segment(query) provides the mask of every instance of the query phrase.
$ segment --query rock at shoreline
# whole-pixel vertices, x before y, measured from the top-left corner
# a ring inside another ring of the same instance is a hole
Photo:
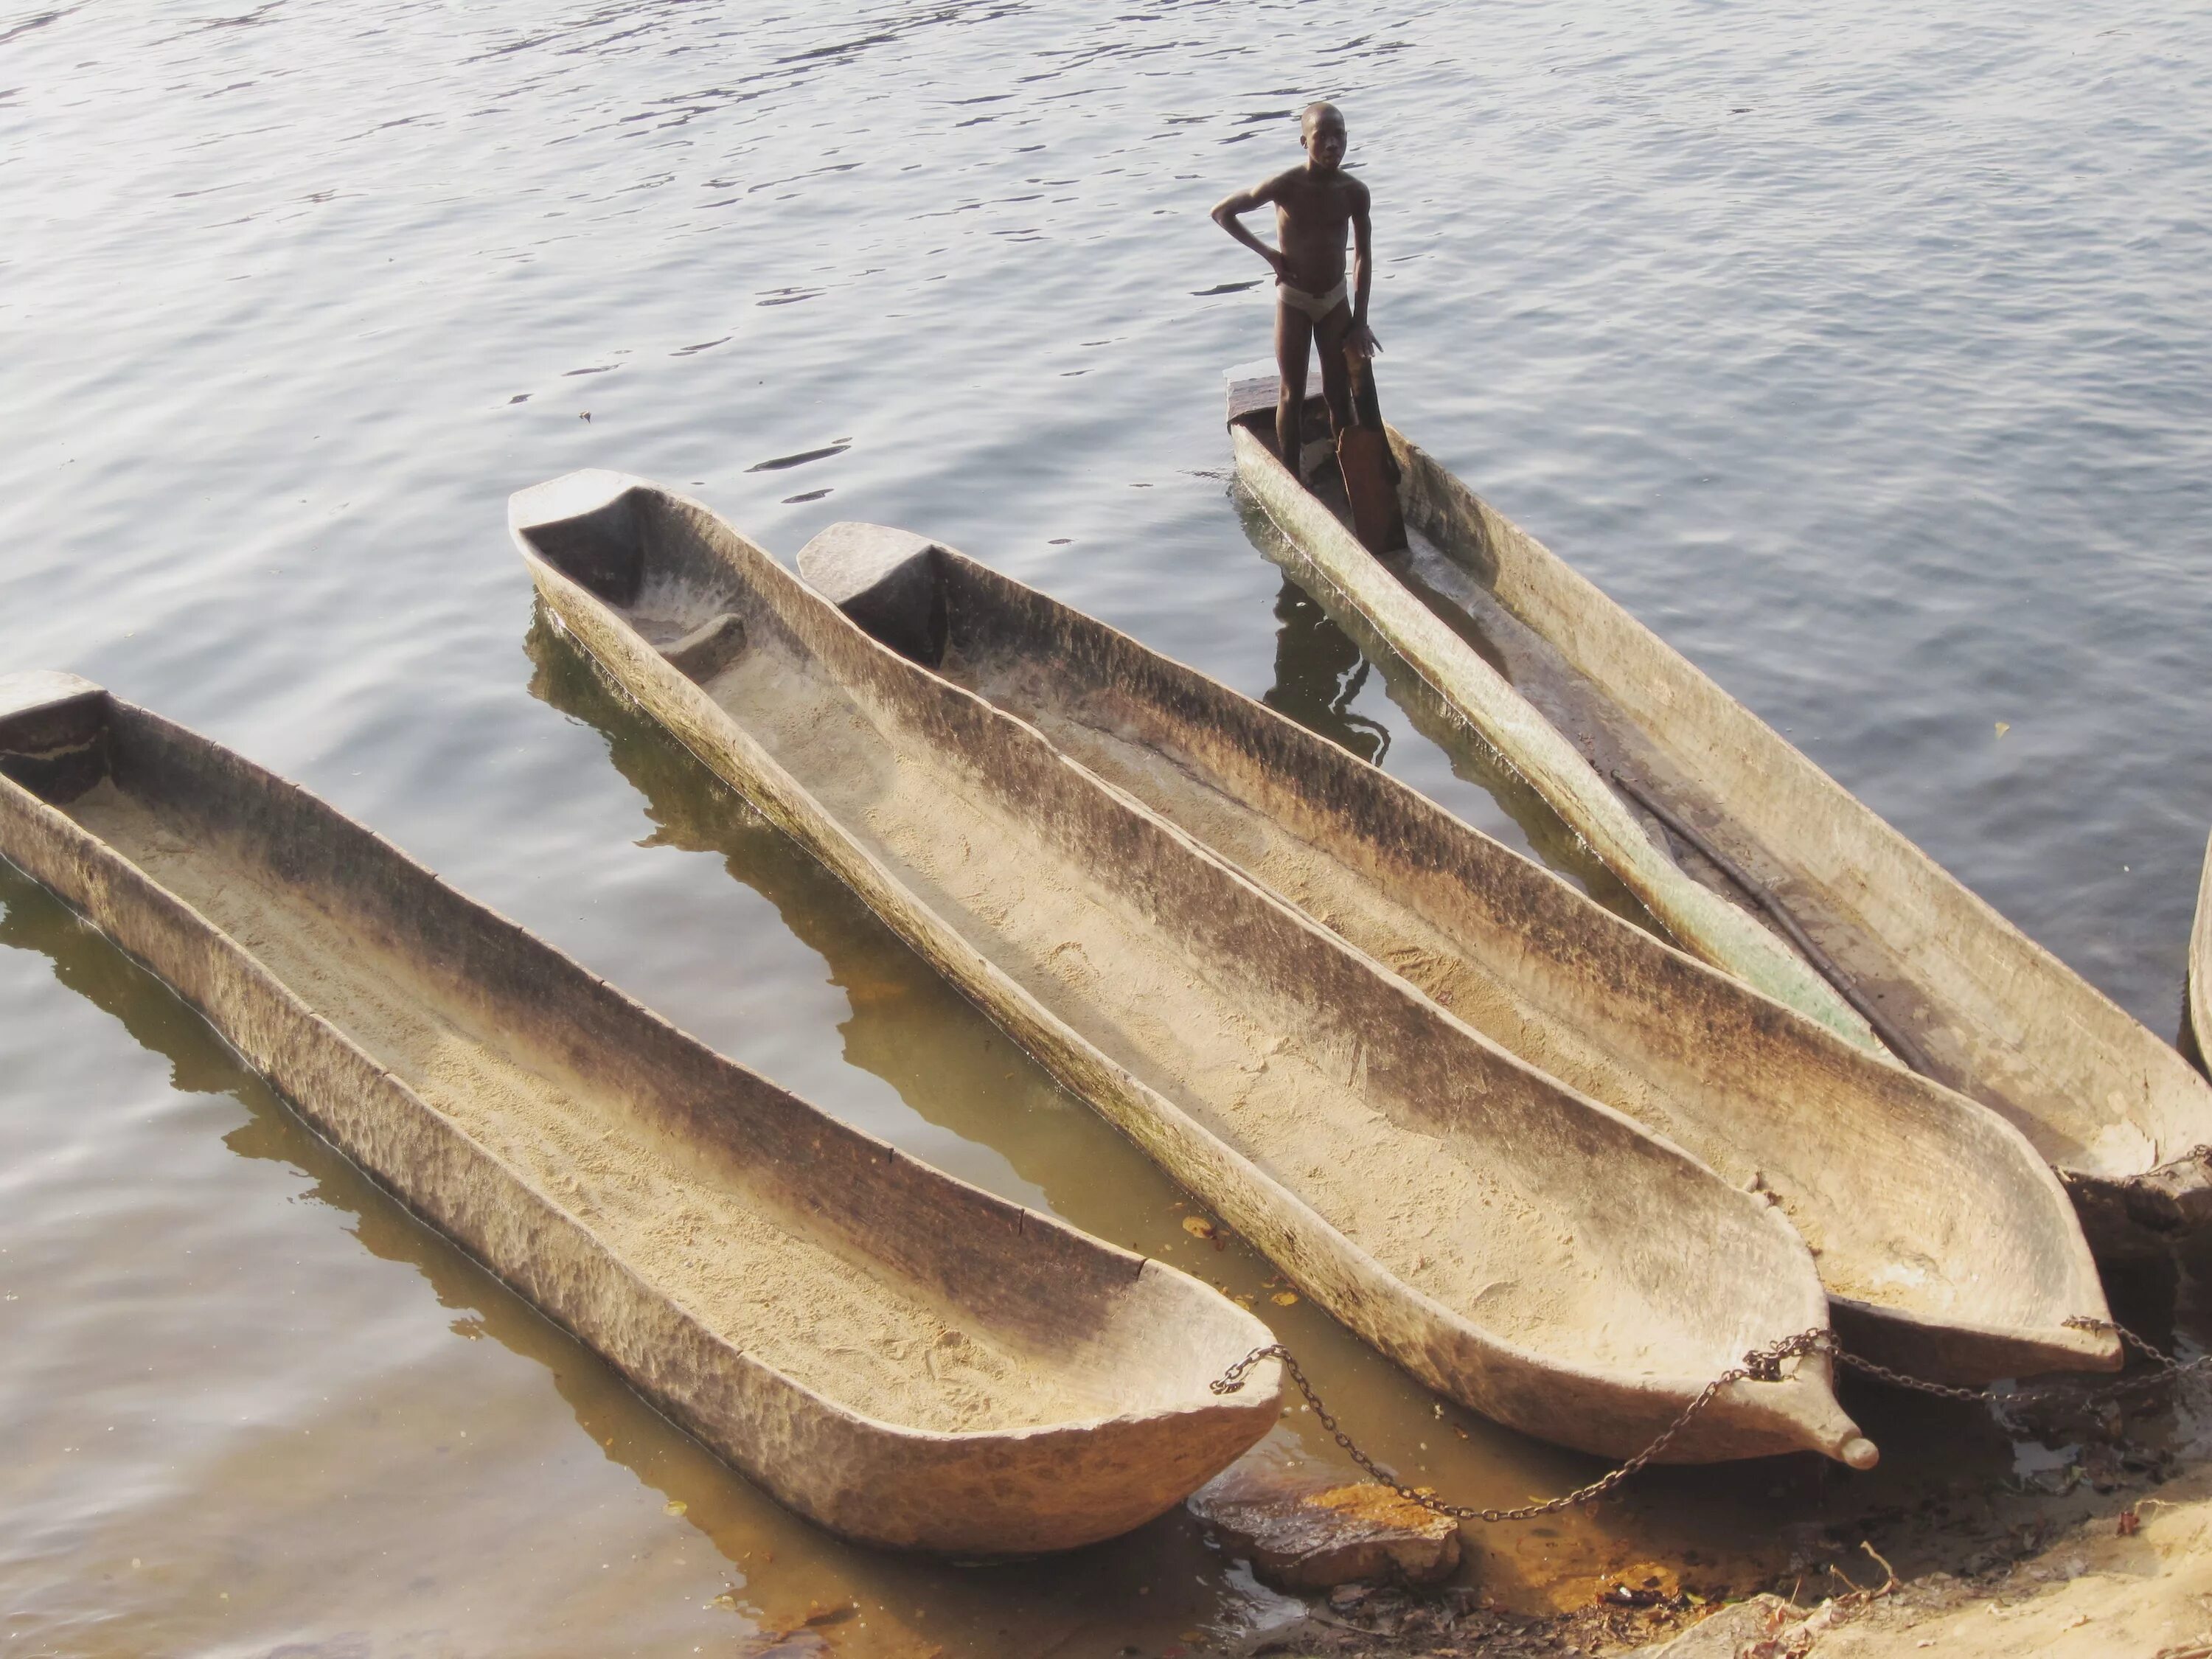
[[[1243,1468],[1231,1468],[1188,1499],[1190,1512],[1219,1534],[1232,1553],[1249,1557],[1256,1575],[1281,1589],[1323,1589],[1357,1580],[1417,1585],[1435,1583],[1450,1575],[1461,1561],[1459,1526],[1371,1481],[1324,1487],[1291,1485]]]
[[[1759,1659],[1772,1659],[1783,1652],[1784,1634],[1795,1628],[1804,1615],[1778,1595],[1760,1595],[1741,1603],[1730,1605],[1670,1639],[1624,1656],[1624,1659],[1740,1659],[1740,1656],[1754,1655]]]

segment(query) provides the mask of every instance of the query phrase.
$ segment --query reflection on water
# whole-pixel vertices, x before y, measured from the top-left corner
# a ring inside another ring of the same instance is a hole
[[[1370,678],[1370,665],[1359,650],[1310,597],[1285,574],[1273,606],[1278,625],[1273,682],[1261,701],[1371,763],[1380,763],[1389,752],[1391,734],[1386,725],[1350,710]]]

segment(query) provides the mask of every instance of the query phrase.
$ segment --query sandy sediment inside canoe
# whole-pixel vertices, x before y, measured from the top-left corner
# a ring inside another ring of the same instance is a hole
[[[1229,994],[1094,873],[1042,843],[1031,822],[937,762],[935,751],[898,750],[830,684],[783,653],[757,648],[707,688],[885,861],[898,866],[915,892],[1032,994],[1069,1016],[1083,1036],[1108,1052],[1140,1064],[1148,1080],[1232,1145],[1264,1150],[1263,1161],[1409,1282],[1449,1304],[1472,1307],[1510,1338],[1540,1346],[1571,1325],[1577,1349],[1602,1364],[1663,1370],[1686,1358],[1655,1348],[1660,1328],[1630,1305],[1609,1305],[1626,1287],[1580,1255],[1571,1230],[1545,1223],[1548,1205],[1505,1160],[1480,1160],[1435,1131],[1403,1123],[1360,1103],[1364,1058],[1357,1042],[1299,1043],[1243,994]],[[665,588],[642,598],[637,614],[646,637],[676,638],[696,620]]]
[[[720,1167],[640,1119],[617,1093],[568,1072],[557,1058],[466,1016],[472,997],[315,903],[257,865],[183,834],[143,803],[104,782],[66,806],[67,812],[249,949],[278,979],[451,1120],[586,1223],[619,1256],[738,1346],[828,1396],[883,1420],[935,1431],[1018,1428],[1115,1413],[1106,1376],[1085,1377],[1025,1354],[997,1333],[961,1328],[937,1308],[805,1234],[780,1226],[740,1170]]]

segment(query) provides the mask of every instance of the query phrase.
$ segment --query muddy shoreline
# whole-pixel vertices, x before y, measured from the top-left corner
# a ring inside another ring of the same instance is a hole
[[[1211,1650],[1241,1659],[1535,1659],[1536,1656],[1650,1655],[1650,1659],[1735,1659],[1717,1628],[1712,1652],[1667,1644],[1737,1607],[1731,1624],[1777,1644],[1759,1659],[1918,1652],[1930,1641],[1944,1654],[2073,1653],[2064,1638],[2081,1638],[2080,1653],[2193,1654],[2212,1643],[2212,1460],[2199,1456],[2185,1466],[2171,1454],[2128,1443],[2089,1445],[2079,1458],[2009,1490],[1980,1489],[1856,1527],[1802,1528],[1802,1565],[1764,1584],[1720,1587],[1659,1571],[1643,1583],[1623,1582],[1593,1606],[1550,1617],[1510,1613],[1466,1585],[1433,1595],[1355,1584],[1319,1599],[1303,1620]]]

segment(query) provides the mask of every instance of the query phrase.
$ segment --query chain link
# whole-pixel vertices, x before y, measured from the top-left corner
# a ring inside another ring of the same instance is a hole
[[[1728,1385],[1741,1380],[1779,1381],[1784,1360],[1835,1349],[1832,1334],[1815,1328],[1745,1354],[1743,1364],[1724,1371],[1710,1382],[1672,1423],[1636,1455],[1594,1482],[1558,1498],[1511,1510],[1468,1507],[1445,1503],[1429,1491],[1406,1486],[1376,1463],[1340,1426],[1286,1347],[1278,1343],[1254,1350],[1208,1386],[1216,1395],[1236,1392],[1252,1367],[1272,1357],[1279,1360],[1337,1445],[1364,1472],[1402,1498],[1437,1514],[1456,1519],[1496,1522],[1532,1519],[1590,1503],[1614,1489],[1655,1459]]]
[[[2212,1370],[2212,1352],[2185,1363],[2173,1359],[2133,1330],[2112,1321],[2086,1316],[2070,1316],[2061,1322],[2071,1328],[2110,1333],[2151,1362],[2154,1369],[2085,1392],[2063,1384],[2027,1388],[2001,1395],[1990,1390],[1954,1387],[1922,1380],[1837,1348],[1834,1353],[1844,1365],[1899,1387],[1931,1395],[1973,1403],[1989,1403],[2002,1413],[2049,1401],[2071,1404],[2078,1408],[2091,1408],[2163,1385],[2176,1377]]]
[[[1237,1392],[1252,1369],[1270,1358],[1279,1360],[1322,1426],[1355,1465],[1399,1497],[1440,1516],[1493,1523],[1534,1519],[1595,1502],[1650,1463],[1708,1407],[1723,1389],[1737,1381],[1779,1382],[1784,1360],[1819,1354],[1865,1375],[1909,1390],[1963,1402],[1991,1404],[2002,1413],[2045,1400],[2063,1400],[2080,1408],[2094,1407],[2191,1374],[2212,1370],[2212,1352],[2185,1363],[2178,1361],[2136,1333],[2109,1320],[2075,1316],[2063,1322],[2070,1328],[2112,1334],[2153,1363],[2154,1370],[2085,1393],[2057,1384],[2003,1393],[1923,1380],[1844,1351],[1832,1330],[1815,1327],[1747,1353],[1741,1364],[1715,1376],[1653,1441],[1619,1467],[1588,1485],[1548,1500],[1512,1509],[1479,1508],[1447,1503],[1429,1489],[1405,1486],[1355,1443],[1328,1410],[1287,1347],[1277,1343],[1254,1349],[1208,1386],[1217,1396]]]

